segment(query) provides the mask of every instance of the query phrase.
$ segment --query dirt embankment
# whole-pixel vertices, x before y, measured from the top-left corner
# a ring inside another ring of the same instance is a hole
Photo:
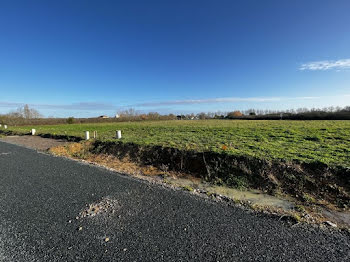
[[[350,206],[350,170],[342,167],[330,167],[321,163],[303,163],[276,161],[269,161],[247,156],[236,156],[211,152],[202,152],[188,151],[171,148],[166,148],[158,146],[140,146],[132,143],[108,142],[95,141],[92,145],[91,150],[94,153],[110,154],[116,156],[120,159],[127,157],[133,161],[147,165],[152,165],[162,169],[180,172],[186,172],[218,184],[224,184],[234,187],[245,187],[259,189],[266,191],[273,194],[280,193],[285,193],[305,202],[311,203],[325,201],[333,204],[339,207],[345,208]]]

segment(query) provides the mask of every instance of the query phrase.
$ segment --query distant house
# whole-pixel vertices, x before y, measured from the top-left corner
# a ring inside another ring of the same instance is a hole
[[[117,114],[116,113],[115,118],[120,118],[120,116],[121,115]]]
[[[102,115],[97,118],[101,118],[105,119],[109,118],[109,116],[103,115]]]

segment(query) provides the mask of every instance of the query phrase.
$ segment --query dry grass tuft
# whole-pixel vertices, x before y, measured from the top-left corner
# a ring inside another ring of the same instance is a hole
[[[91,154],[85,159],[90,162],[99,164],[115,170],[119,172],[126,173],[134,175],[147,175],[149,176],[162,175],[165,173],[164,172],[153,166],[144,166],[137,163],[133,162],[127,157],[120,159],[114,156],[103,154]]]
[[[51,147],[49,150],[49,152],[55,155],[62,156],[66,156],[68,157],[69,155],[67,150],[65,146],[54,146],[56,147]]]
[[[50,152],[56,155],[70,157],[72,157],[81,159],[85,159],[90,154],[91,142],[85,142],[81,143],[70,143],[64,146],[58,146],[50,148],[49,151]]]
[[[147,166],[141,165],[132,161],[127,157],[120,159],[114,156],[105,154],[94,154],[90,152],[91,142],[83,142],[81,143],[71,143],[64,146],[60,146],[52,147],[49,151],[55,155],[75,158],[76,159],[83,159],[89,162],[101,165],[115,170],[119,172],[124,173],[135,175],[157,176],[162,175],[168,174],[168,172],[157,168],[153,166]]]

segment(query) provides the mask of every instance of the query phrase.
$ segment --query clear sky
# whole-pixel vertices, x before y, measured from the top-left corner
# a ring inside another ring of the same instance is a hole
[[[84,117],[104,114],[111,115],[119,110],[131,107],[145,112],[152,111],[181,113],[255,108],[264,109],[280,109],[305,107],[341,106],[350,105],[350,0],[344,0],[263,0],[188,0],[70,1],[0,0],[0,113],[6,113],[26,102],[47,116],[69,116]]]

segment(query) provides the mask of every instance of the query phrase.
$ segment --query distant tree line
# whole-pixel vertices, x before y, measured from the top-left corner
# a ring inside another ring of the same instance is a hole
[[[329,107],[320,109],[316,108],[309,109],[304,108],[285,110],[262,110],[250,109],[241,111],[237,110],[229,112],[224,112],[220,111],[216,112],[203,112],[195,114],[194,113],[177,115],[173,114],[162,115],[156,112],[143,113],[139,112],[134,109],[129,109],[117,112],[116,117],[104,118],[99,117],[87,118],[76,118],[72,117],[64,118],[57,118],[51,117],[45,118],[36,110],[25,105],[7,114],[0,115],[0,124],[17,125],[33,125],[56,124],[90,123],[105,123],[130,121],[165,120],[193,120],[216,119],[231,119],[254,120],[339,120],[350,120],[350,106],[344,107]]]
[[[239,116],[240,111],[231,112],[226,115],[225,118],[232,119],[247,119],[276,120],[280,119],[291,120],[350,120],[350,105],[342,108],[340,107],[313,108],[310,109],[304,108],[285,110],[257,110],[251,109],[243,111]]]
[[[345,107],[336,107],[314,108],[309,109],[307,108],[302,108],[286,110],[272,110],[250,109],[241,111],[237,110],[232,111],[228,112],[210,112],[206,113],[202,112],[196,115],[192,114],[182,115],[178,115],[176,119],[183,119],[187,120],[192,119],[241,119],[272,120],[278,120],[282,119],[289,120],[350,120],[350,105]]]

